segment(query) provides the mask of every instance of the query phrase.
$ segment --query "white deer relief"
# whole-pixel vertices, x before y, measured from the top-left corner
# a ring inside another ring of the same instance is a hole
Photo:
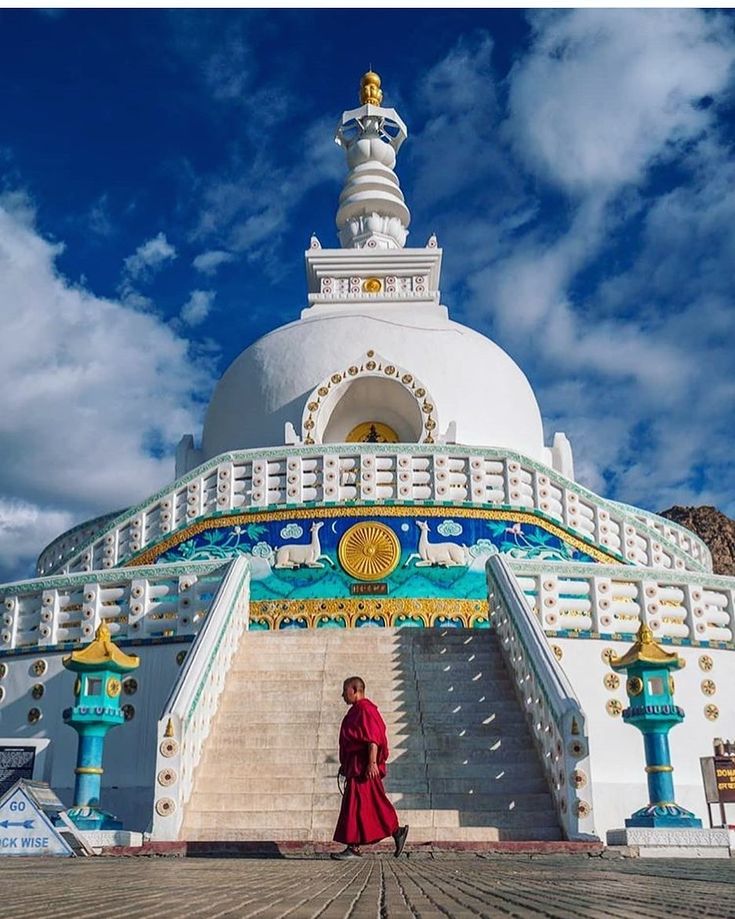
[[[324,568],[321,558],[333,565],[332,560],[326,555],[322,554],[318,533],[324,522],[316,522],[311,525],[311,541],[306,544],[295,544],[282,546],[276,549],[274,569],[292,569],[304,566],[311,568]]]
[[[424,521],[415,521],[421,532],[417,553],[411,553],[402,567],[406,567],[412,559],[419,559],[416,563],[416,567],[440,566],[444,567],[467,566],[468,562],[468,554],[466,546],[451,542],[430,543],[428,536],[428,523]]]

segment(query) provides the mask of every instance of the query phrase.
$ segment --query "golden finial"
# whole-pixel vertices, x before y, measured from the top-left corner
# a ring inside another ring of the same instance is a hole
[[[381,79],[379,75],[371,70],[370,70],[363,75],[361,80],[360,91],[360,104],[371,104],[377,106],[381,105],[383,98],[383,93],[381,89]]]

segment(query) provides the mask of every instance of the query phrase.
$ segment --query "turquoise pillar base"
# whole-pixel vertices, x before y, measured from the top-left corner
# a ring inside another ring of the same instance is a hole
[[[122,823],[112,815],[98,807],[88,806],[79,806],[68,809],[67,814],[71,821],[81,830],[119,830],[123,828]]]
[[[625,820],[625,827],[658,828],[702,828],[702,821],[693,814],[675,803],[668,804],[648,805],[635,812],[631,817]]]

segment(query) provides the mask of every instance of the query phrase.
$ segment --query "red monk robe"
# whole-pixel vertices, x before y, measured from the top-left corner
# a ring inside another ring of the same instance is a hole
[[[385,724],[375,704],[365,697],[354,701],[342,722],[339,739],[340,771],[347,778],[340,812],[333,839],[348,846],[369,845],[395,834],[399,827],[397,814],[386,794],[383,784],[389,752]],[[365,775],[368,762],[368,749],[370,742],[377,745],[377,763],[379,776],[369,780]]]

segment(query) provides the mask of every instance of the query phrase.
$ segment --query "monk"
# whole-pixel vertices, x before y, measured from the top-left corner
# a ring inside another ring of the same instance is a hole
[[[346,780],[340,813],[333,839],[345,844],[347,848],[330,856],[338,860],[358,858],[362,855],[360,846],[375,843],[390,836],[395,842],[394,856],[398,858],[403,850],[409,829],[408,825],[400,826],[396,812],[388,798],[383,785],[389,751],[385,724],[376,705],[365,697],[365,682],[356,675],[344,681],[342,695],[344,702],[351,707],[341,723],[339,741],[340,773]]]

